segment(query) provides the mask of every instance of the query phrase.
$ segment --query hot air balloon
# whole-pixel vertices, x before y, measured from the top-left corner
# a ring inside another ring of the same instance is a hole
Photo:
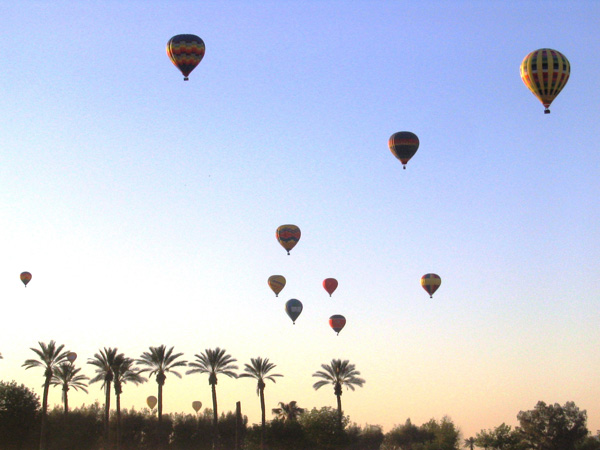
[[[192,406],[196,413],[200,410],[202,406],[202,402],[200,401],[193,401],[192,404]]]
[[[293,322],[295,325],[295,321],[303,310],[303,306],[301,302],[299,300],[295,299],[291,299],[286,302],[285,307],[286,312]]]
[[[157,403],[157,398],[154,396],[151,396],[147,397],[147,404],[150,409],[153,410]]]
[[[339,333],[344,327],[346,323],[346,318],[342,315],[332,315],[329,319],[329,323],[332,329],[339,335]]]
[[[176,67],[181,71],[184,76],[184,80],[188,80],[189,75],[201,61],[203,59],[205,52],[205,45],[202,39],[197,36],[190,34],[175,35],[168,41],[166,49],[168,56]]]
[[[276,232],[276,236],[279,242],[287,252],[288,256],[290,254],[290,250],[295,246],[301,237],[301,233],[300,229],[296,225],[286,224],[278,227]]]
[[[20,275],[20,279],[26,287],[29,282],[30,282],[32,277],[31,273],[27,272],[22,272]]]
[[[424,289],[430,294],[431,299],[434,292],[438,289],[441,284],[441,279],[438,275],[433,273],[422,275],[421,280],[421,284]]]
[[[403,169],[406,169],[406,164],[414,155],[416,153],[419,146],[419,139],[414,133],[405,131],[395,133],[390,137],[388,142],[389,148],[396,158],[400,160],[403,165]]]
[[[69,352],[66,357],[69,362],[73,363],[77,358],[77,354],[74,352]]]
[[[570,75],[570,64],[566,57],[558,51],[546,48],[530,52],[523,60],[520,67],[520,74],[523,81],[533,94],[538,98],[545,108],[544,113],[548,115],[550,105],[567,83]]]
[[[278,295],[285,286],[286,282],[286,280],[284,276],[280,275],[273,275],[268,278],[268,284],[269,286],[276,295],[277,298],[279,296]]]
[[[331,298],[332,293],[337,289],[338,285],[338,281],[334,278],[326,278],[323,282],[323,287],[329,294]]]

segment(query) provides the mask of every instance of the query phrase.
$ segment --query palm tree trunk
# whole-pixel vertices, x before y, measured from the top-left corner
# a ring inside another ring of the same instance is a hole
[[[66,417],[68,414],[68,396],[67,392],[68,390],[68,386],[65,385],[63,388],[63,395],[64,409],[64,413]]]
[[[342,430],[342,412],[341,395],[336,395],[337,399],[338,419],[338,425],[340,430]]]
[[[158,422],[160,426],[162,423],[162,393],[163,387],[161,383],[158,383]]]
[[[40,432],[40,450],[46,450],[47,444],[46,440],[47,436],[47,417],[48,395],[49,389],[52,373],[46,373],[46,377],[44,385],[43,397],[42,406],[42,412]]]
[[[105,409],[104,426],[104,430],[105,448],[109,448],[110,438],[110,426],[109,422],[110,416],[110,396],[111,386],[110,382],[106,382],[105,387],[105,391],[106,396],[105,401]]]
[[[262,388],[259,390],[261,409],[261,449],[265,448],[264,447],[265,434],[266,424],[265,409],[264,388]]]
[[[217,401],[216,388],[216,384],[212,384],[212,391],[213,413],[213,448],[215,448],[217,443],[218,437],[218,422]]]
[[[120,450],[121,438],[121,424],[120,403],[120,394],[117,393],[116,398],[116,404],[117,426],[117,435],[116,450]]]

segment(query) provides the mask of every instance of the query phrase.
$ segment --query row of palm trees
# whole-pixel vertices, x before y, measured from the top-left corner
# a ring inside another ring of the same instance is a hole
[[[164,345],[152,347],[135,360],[119,353],[117,348],[103,348],[86,362],[95,367],[95,376],[91,378],[79,373],[81,369],[74,366],[76,354],[64,349],[64,345],[57,345],[53,340],[48,343],[39,342],[39,348],[30,348],[37,355],[37,359],[27,359],[23,365],[27,369],[40,366],[44,371],[44,387],[42,399],[42,408],[40,442],[40,450],[46,450],[48,394],[50,386],[62,386],[65,416],[68,413],[68,392],[70,388],[87,392],[87,383],[101,382],[105,393],[104,424],[104,441],[109,442],[109,422],[111,391],[113,386],[116,400],[117,434],[117,450],[121,439],[120,412],[120,397],[124,384],[130,383],[138,385],[149,380],[143,376],[154,377],[158,385],[157,410],[159,429],[161,429],[162,421],[163,388],[168,374],[182,377],[178,370],[184,367],[189,367],[185,374],[208,374],[212,393],[213,415],[213,439],[218,440],[218,408],[216,388],[219,374],[234,378],[254,378],[257,382],[257,394],[260,400],[261,410],[261,441],[263,440],[266,426],[264,391],[267,381],[276,382],[276,378],[284,375],[271,372],[277,367],[266,358],[251,358],[250,364],[245,364],[243,373],[237,375],[238,366],[234,364],[237,360],[220,348],[206,349],[202,354],[195,354],[195,360],[190,362],[180,359],[184,353],[174,353],[174,347],[168,348]],[[359,378],[360,372],[347,360],[333,359],[330,364],[321,364],[322,369],[314,373],[313,377],[321,378],[312,387],[318,389],[332,383],[337,400],[338,418],[340,429],[342,425],[342,413],[341,398],[343,386],[355,391],[356,386],[362,387],[366,380]],[[290,404],[280,403],[280,408],[273,409],[273,413],[279,415],[293,415],[303,411],[292,401]]]

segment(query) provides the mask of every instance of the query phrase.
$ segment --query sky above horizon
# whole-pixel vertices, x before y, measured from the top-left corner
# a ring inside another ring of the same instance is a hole
[[[39,341],[55,340],[80,355],[76,364],[90,377],[94,370],[84,362],[102,347],[115,347],[134,359],[151,346],[170,345],[188,361],[207,348],[224,347],[242,366],[256,356],[269,358],[284,377],[266,385],[266,411],[292,399],[305,408],[336,405],[332,387],[314,391],[312,374],[334,358],[350,359],[366,381],[365,387],[343,392],[342,405],[353,423],[379,425],[386,431],[410,418],[416,425],[448,415],[466,437],[501,424],[517,425],[516,415],[541,401],[563,404],[570,400],[587,411],[589,431],[600,430],[599,227],[600,155],[597,148],[600,98],[597,26],[600,3],[547,1],[325,1],[0,2],[4,67],[0,74],[0,246],[0,291],[4,318],[0,333],[0,380],[17,380],[41,394],[42,372],[20,367]],[[519,78],[519,64],[530,51],[547,47],[561,51],[571,62],[571,78],[547,114]],[[167,376],[163,411],[192,413],[192,400],[211,406],[207,376]],[[166,55],[165,46],[172,35],[190,33],[203,38],[207,54],[186,83]],[[260,422],[260,408],[253,381],[218,378],[219,411],[233,411],[238,400],[251,423]],[[404,170],[388,149],[387,140],[396,131],[413,131],[420,139],[420,148]],[[148,395],[157,395],[154,379],[140,387],[125,386],[122,406],[142,408]],[[299,226],[303,235],[289,257],[274,237],[277,226],[289,223]],[[419,284],[422,274],[439,273],[443,283],[431,300]],[[102,400],[100,385],[91,385],[89,394],[71,392],[70,406]],[[283,306],[292,297],[301,300],[305,309],[293,326]],[[283,274],[288,283],[277,299],[266,284],[268,276]],[[331,314],[343,314],[348,322],[338,337],[327,325]],[[338,278],[339,287],[330,299],[320,283],[327,277]],[[34,276],[26,289],[18,279],[23,270]],[[50,404],[61,404],[60,389],[51,389]]]

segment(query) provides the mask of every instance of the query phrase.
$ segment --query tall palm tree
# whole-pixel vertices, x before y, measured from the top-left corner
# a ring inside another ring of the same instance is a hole
[[[251,364],[245,364],[244,371],[245,373],[240,374],[239,377],[253,378],[257,380],[257,394],[260,398],[261,412],[261,448],[264,442],[264,437],[266,424],[265,413],[265,407],[264,390],[266,386],[265,380],[276,382],[275,377],[284,377],[280,374],[269,374],[270,371],[276,367],[276,365],[270,362],[268,358],[256,357],[258,358],[251,358]]]
[[[48,394],[51,381],[54,370],[60,363],[66,360],[68,351],[63,351],[64,345],[57,346],[53,339],[47,344],[39,342],[40,349],[34,348],[30,349],[37,355],[39,359],[27,359],[22,366],[26,369],[37,367],[44,369],[44,377],[45,377],[43,394],[42,407],[41,427],[40,434],[40,450],[46,450],[47,407],[48,405]]]
[[[277,419],[282,420],[288,422],[296,421],[299,415],[305,412],[305,409],[298,407],[296,401],[292,401],[289,403],[279,402],[280,408],[272,408],[272,413],[275,414]]]
[[[464,447],[468,447],[470,450],[474,450],[474,445],[475,447],[476,439],[473,437],[471,437],[464,440]]]
[[[365,382],[363,378],[357,378],[360,373],[356,369],[354,364],[350,364],[348,360],[333,359],[329,365],[323,364],[321,366],[323,370],[315,372],[312,376],[323,379],[314,383],[313,388],[317,390],[325,385],[334,384],[334,392],[337,399],[338,418],[340,430],[342,426],[342,407],[341,403],[342,387],[344,386],[354,391],[356,386],[362,387]]]
[[[102,387],[105,391],[104,433],[105,446],[108,446],[110,441],[110,429],[109,425],[110,413],[110,397],[111,385],[114,379],[113,368],[117,357],[122,357],[122,354],[117,354],[118,348],[105,348],[98,353],[94,354],[93,358],[88,359],[88,364],[95,366],[96,376],[89,381],[92,383],[102,381]]]
[[[141,365],[146,367],[139,372],[140,374],[148,372],[149,376],[155,376],[158,387],[158,422],[162,425],[162,395],[167,373],[172,373],[181,379],[181,374],[172,369],[186,366],[187,362],[182,360],[175,361],[184,354],[180,353],[173,354],[174,346],[167,350],[165,344],[158,347],[149,347],[150,352],[144,352],[136,362]]]
[[[236,360],[230,355],[226,354],[226,350],[218,347],[215,350],[207,349],[201,354],[195,354],[196,360],[188,364],[193,368],[187,371],[186,374],[201,373],[207,373],[209,376],[209,384],[212,390],[213,416],[213,431],[215,440],[218,435],[218,423],[217,400],[216,389],[217,381],[217,375],[222,374],[233,378],[237,378],[235,371],[239,368],[233,364]]]
[[[112,367],[114,390],[116,398],[117,431],[117,443],[116,448],[119,450],[121,442],[121,422],[120,399],[123,385],[129,382],[138,385],[148,380],[140,375],[141,371],[134,367],[135,361],[121,354],[117,356]]]
[[[54,369],[51,381],[52,386],[62,386],[62,393],[64,408],[64,414],[68,415],[68,392],[71,387],[76,390],[81,390],[87,394],[87,390],[88,384],[85,382],[90,379],[85,375],[79,373],[82,368],[77,368],[70,362],[63,362]]]

